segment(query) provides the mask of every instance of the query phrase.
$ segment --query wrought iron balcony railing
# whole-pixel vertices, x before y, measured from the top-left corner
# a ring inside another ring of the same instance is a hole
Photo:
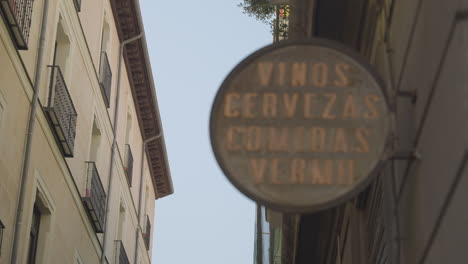
[[[122,242],[121,240],[116,240],[115,242],[116,246],[115,253],[115,264],[128,264],[130,263],[127,255]]]
[[[96,166],[94,162],[86,162],[87,166],[87,170],[86,185],[84,196],[81,198],[84,204],[95,231],[97,233],[103,233],[106,202],[106,195],[98,172]]]
[[[150,219],[148,215],[146,215],[146,224],[145,233],[143,233],[143,237],[145,242],[146,249],[149,250],[150,246],[151,230],[151,224]]]
[[[61,71],[59,66],[50,66],[51,70],[50,85],[49,91],[48,106],[44,108],[53,132],[60,149],[65,157],[73,157],[74,146],[76,133],[77,114]]]
[[[78,13],[79,12],[81,11],[81,0],[74,0],[75,7]]]
[[[110,104],[111,89],[112,81],[112,73],[109,62],[108,57],[106,52],[102,52],[101,54],[100,67],[100,71],[99,76],[100,80],[101,92],[104,98],[105,103],[107,108],[109,108]]]
[[[134,162],[132,153],[131,148],[129,144],[128,143],[125,147],[124,162],[124,168],[129,185],[132,186],[133,167],[133,162]]]
[[[288,39],[289,23],[289,16],[290,10],[289,5],[277,5],[276,8],[276,17],[274,20],[274,26],[273,30],[274,34],[274,42],[276,42]]]
[[[1,221],[0,219],[0,257],[1,255],[2,244],[3,238],[3,232],[5,227]]]
[[[24,49],[24,50],[28,48],[28,41],[30,32],[31,22],[34,0],[0,0],[0,6],[4,20],[9,30],[18,49]]]

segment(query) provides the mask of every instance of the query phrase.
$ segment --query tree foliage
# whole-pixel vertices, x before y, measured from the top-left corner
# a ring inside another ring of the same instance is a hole
[[[243,12],[248,15],[254,17],[258,20],[263,22],[267,24],[271,24],[275,14],[275,7],[268,1],[270,0],[243,0],[243,2],[238,5],[239,7],[243,8]]]

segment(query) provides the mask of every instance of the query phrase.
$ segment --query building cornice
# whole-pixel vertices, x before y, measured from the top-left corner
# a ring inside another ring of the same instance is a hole
[[[161,135],[158,139],[148,143],[146,154],[147,154],[155,192],[158,199],[173,193],[172,179],[170,174],[161,121],[159,112],[150,62],[145,37],[127,44],[124,51],[124,57],[134,102],[143,139],[145,140],[156,136]],[[138,0],[110,0],[120,41],[126,40],[136,36],[144,31]]]

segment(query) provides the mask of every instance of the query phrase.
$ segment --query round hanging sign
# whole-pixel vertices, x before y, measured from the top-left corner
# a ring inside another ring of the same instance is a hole
[[[275,209],[292,212],[310,212],[335,206],[361,191],[368,184],[385,155],[390,121],[387,101],[381,81],[364,59],[351,50],[337,43],[320,39],[302,42],[286,42],[268,46],[254,53],[241,62],[228,76],[221,85],[212,107],[210,126],[211,143],[218,163],[229,180],[243,193],[257,202]]]

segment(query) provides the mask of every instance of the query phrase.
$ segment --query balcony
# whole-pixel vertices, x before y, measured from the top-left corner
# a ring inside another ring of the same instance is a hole
[[[74,0],[75,7],[78,13],[79,12],[81,11],[81,0]]]
[[[122,242],[121,240],[116,240],[115,242],[116,246],[115,251],[115,264],[128,264],[130,263],[128,259],[127,255]]]
[[[74,146],[76,133],[77,112],[76,112],[63,76],[59,66],[49,66],[51,69],[50,85],[49,92],[48,106],[44,108],[46,115],[62,154],[66,157],[73,157]]]
[[[148,215],[146,215],[146,226],[145,233],[143,233],[143,237],[145,242],[146,249],[149,250],[150,246],[151,230],[151,224],[150,219]]]
[[[129,144],[128,143],[125,147],[124,162],[124,168],[128,183],[129,183],[129,186],[132,186],[133,166],[133,162],[134,162],[132,153],[131,148]]]
[[[99,76],[99,80],[101,88],[101,92],[104,99],[105,104],[108,109],[110,105],[111,88],[112,82],[112,73],[109,62],[108,57],[106,52],[101,52],[100,69]]]
[[[31,22],[33,6],[34,0],[0,0],[0,7],[5,23],[9,30],[15,44],[18,49],[24,50],[28,49],[28,42],[30,31]]]
[[[277,5],[276,8],[276,17],[274,20],[274,42],[277,42],[288,39],[289,21],[289,16],[290,10],[289,5]]]
[[[98,172],[96,166],[94,162],[86,162],[87,168],[86,187],[84,197],[81,198],[84,204],[91,222],[92,222],[94,229],[96,233],[102,233],[104,226],[105,209],[106,203],[106,195]]]

